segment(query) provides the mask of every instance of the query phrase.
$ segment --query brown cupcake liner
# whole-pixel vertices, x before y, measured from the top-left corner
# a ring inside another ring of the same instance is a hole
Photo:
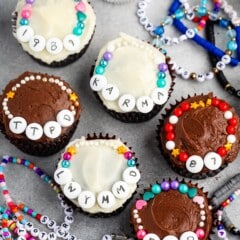
[[[95,213],[90,213],[86,211],[80,207],[77,206],[71,201],[65,197],[65,201],[72,207],[77,211],[84,214],[85,215],[94,218],[105,218],[117,215],[125,209],[129,203],[130,202],[131,202],[134,196],[137,192],[137,190],[139,186],[138,182],[137,185],[137,187],[134,193],[132,193],[132,195],[126,202],[125,201],[121,207],[110,213],[105,213],[101,212]],[[102,133],[96,134],[98,133],[94,133],[92,134],[87,134],[86,139],[87,140],[103,139],[108,140],[112,140],[116,139],[116,137],[115,135],[111,135],[111,137],[107,132],[106,134]],[[135,152],[133,151],[131,152],[134,154],[134,158],[136,162],[136,166],[138,170],[140,170],[138,162],[138,160],[135,156]],[[132,147],[127,146],[127,144],[126,142],[122,142],[131,150],[132,150]],[[58,167],[58,163],[57,162],[56,168]],[[60,159],[59,160],[60,162]]]
[[[49,64],[45,62],[40,59],[33,56],[27,52],[25,51],[30,57],[41,65],[44,66],[52,67],[53,68],[57,68],[66,66],[74,62],[82,56],[83,56],[86,51],[88,48],[93,38],[95,32],[96,26],[96,24],[90,40],[89,41],[79,53],[70,54],[66,59],[59,61],[54,61]],[[16,33],[16,23],[18,15],[18,14],[16,11],[12,13],[12,29],[13,33]],[[19,45],[21,45],[20,42]]]
[[[188,99],[189,98],[197,96],[202,96],[207,95],[203,93],[201,94],[196,94],[196,92],[193,96],[189,95],[185,98],[183,97],[182,96],[180,100],[175,100],[175,104],[170,104],[169,108],[165,108],[165,113],[161,113],[161,117],[159,120],[159,124],[157,125],[156,134],[156,138],[158,142],[158,147],[161,153],[167,161],[173,171],[182,176],[185,177],[198,180],[204,179],[208,177],[212,177],[218,174],[219,173],[228,166],[228,163],[225,163],[220,166],[221,167],[216,170],[208,170],[207,172],[193,173],[189,172],[186,168],[181,168],[172,163],[170,159],[169,154],[165,151],[163,149],[160,136],[164,122],[165,119],[169,117],[172,111],[177,105],[183,101]]]
[[[125,113],[117,112],[113,110],[108,109],[100,98],[97,92],[94,92],[94,94],[96,98],[100,103],[101,105],[105,110],[107,112],[113,117],[116,119],[126,123],[139,123],[147,121],[151,119],[157,115],[163,108],[167,101],[164,104],[160,105],[155,104],[152,110],[148,113],[144,113],[133,111]],[[170,64],[171,57],[166,57],[166,61],[169,67],[169,71],[171,78],[171,84],[170,88],[168,92],[168,99],[170,98],[173,91],[173,88],[175,84],[175,73],[173,69],[172,68],[172,64]],[[93,65],[90,73],[90,77],[93,76],[95,67]]]

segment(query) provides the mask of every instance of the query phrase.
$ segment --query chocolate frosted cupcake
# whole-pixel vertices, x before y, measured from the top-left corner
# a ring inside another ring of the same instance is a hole
[[[161,109],[168,99],[172,91],[173,82],[168,67],[167,60],[164,54],[150,44],[121,33],[120,37],[106,44],[100,51],[90,83],[91,89],[95,92],[97,97],[107,111],[114,117],[124,122],[142,122],[150,119],[156,115]]]
[[[178,173],[184,176],[198,179],[213,176],[219,172],[229,163],[235,160],[239,151],[239,141],[240,133],[239,118],[234,108],[229,105],[226,101],[216,98],[211,94],[191,97],[174,106],[161,123],[157,132],[160,143],[160,147],[173,169]]]
[[[61,157],[57,169],[54,174],[54,179],[60,186],[65,196],[76,206],[80,208],[85,212],[97,216],[107,216],[117,212],[123,208],[123,207],[132,196],[136,190],[138,181],[140,180],[140,173],[137,167],[136,159],[133,152],[121,140],[114,137],[104,136],[100,134],[100,136],[90,136],[77,139],[69,143]]]
[[[30,154],[40,156],[45,156],[53,154],[57,152],[67,144],[77,126],[81,111],[81,108],[77,94],[72,89],[69,84],[58,77],[39,73],[25,72],[17,78],[9,82],[3,91],[3,93],[0,97],[1,104],[3,106],[0,111],[0,126],[1,130],[10,141],[10,142],[23,151]]]
[[[96,19],[93,9],[86,0],[35,0],[18,0],[18,2],[14,13],[13,26],[13,33],[17,40],[25,51],[36,60],[42,64],[54,67],[58,67],[66,65],[74,61],[83,55],[87,48],[92,38],[95,29]]]
[[[131,210],[131,219],[137,239],[152,240],[197,240],[207,240],[211,231],[213,219],[212,217],[211,206],[208,205],[208,199],[204,192],[195,185],[191,183],[187,183],[183,181],[171,180],[154,184],[148,189],[145,190],[141,198],[134,203]]]

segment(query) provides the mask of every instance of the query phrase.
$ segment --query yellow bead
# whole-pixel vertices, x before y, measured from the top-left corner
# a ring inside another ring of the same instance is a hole
[[[121,154],[125,154],[123,153],[127,152],[127,148],[125,146],[121,146],[117,148],[118,153]]]

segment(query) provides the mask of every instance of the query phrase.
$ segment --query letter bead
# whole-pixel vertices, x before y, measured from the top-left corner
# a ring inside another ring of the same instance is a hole
[[[70,199],[74,199],[78,197],[78,196],[81,192],[81,186],[76,182],[71,182],[69,183],[68,183],[64,186],[63,191],[64,195],[68,198]]]
[[[119,96],[119,90],[115,85],[111,84],[107,84],[102,90],[102,93],[101,91],[103,98],[104,98],[109,101],[113,101],[117,99]]]
[[[44,50],[46,45],[46,41],[44,37],[40,35],[36,35],[32,37],[29,41],[29,45],[30,49],[34,51],[35,52],[40,52]]]
[[[151,98],[152,97],[153,102],[158,105],[162,105],[166,102],[168,98],[168,94],[166,90],[165,89],[161,89],[157,88],[153,91]]]
[[[61,52],[63,48],[63,44],[61,40],[58,38],[54,38],[56,37],[52,38],[51,38],[47,40],[46,47],[47,51],[51,54],[57,54]]]
[[[48,137],[54,139],[60,136],[61,132],[61,127],[59,123],[55,121],[51,121],[47,122],[44,126],[43,131],[44,129],[44,134]]]
[[[112,192],[108,191],[103,191],[98,194],[97,199],[98,204],[101,208],[108,209],[112,207],[115,203],[116,200],[115,199],[114,194],[113,196]]]
[[[132,95],[128,94],[124,94],[126,95],[123,95],[119,98],[118,103],[118,104],[120,108],[123,112],[129,112],[133,110],[135,106],[135,99]]]
[[[215,170],[219,169],[222,164],[222,159],[220,155],[214,152],[210,152],[206,154],[204,158],[204,163],[207,168],[211,170]]]
[[[194,240],[198,240],[198,237],[197,236],[194,232],[189,231],[185,232],[182,234],[181,233],[180,240],[191,240],[189,239]]]
[[[74,122],[74,118],[73,114],[70,110],[64,109],[65,110],[61,110],[57,115],[56,118],[58,123],[63,127],[67,127],[71,126]]]
[[[203,168],[204,164],[203,160],[200,156],[196,155],[191,155],[193,156],[190,156],[186,162],[186,167],[188,171],[192,173],[196,173],[200,172]]]
[[[129,168],[125,169],[122,176],[124,181],[130,184],[136,184],[140,179],[140,174],[139,170],[135,167],[127,167]]]
[[[123,181],[119,181],[115,183],[114,184],[112,188],[112,192],[116,198],[122,199],[126,198],[129,194],[129,187],[127,183]]]
[[[27,126],[27,123],[25,119],[21,117],[15,117],[11,119],[9,123],[9,128],[11,131],[12,132],[16,134],[20,134],[24,132]]]
[[[63,39],[63,43],[64,47],[67,51],[76,51],[78,48],[80,44],[79,36],[78,38],[77,36],[73,34],[70,34],[64,37],[66,38]]]
[[[136,104],[138,110],[142,113],[148,113],[152,110],[154,106],[153,101],[149,96],[142,96],[138,98]]]
[[[27,42],[34,36],[34,32],[32,28],[29,26],[20,26],[17,30],[16,35],[17,33],[17,39],[21,42]]]
[[[31,140],[37,140],[41,138],[43,134],[43,129],[41,125],[37,123],[32,123],[30,124],[26,127],[26,131],[25,132],[27,137]]]
[[[105,76],[104,75],[96,74],[95,75],[94,74],[90,80],[90,86],[93,91],[99,91],[103,89],[107,84],[107,80]]]
[[[143,239],[144,240],[160,240],[160,239],[156,234],[150,233],[148,235],[147,233]]]
[[[70,182],[72,178],[72,173],[69,169],[65,168],[58,168],[54,173],[54,180],[60,185],[64,185],[70,183]]]
[[[78,202],[80,206],[80,207],[87,209],[91,208],[95,205],[96,201],[96,198],[94,194],[90,191],[85,191],[81,192],[81,193],[78,198]]]
[[[49,217],[45,215],[42,215],[40,219],[40,222],[45,225],[47,225],[49,222]]]

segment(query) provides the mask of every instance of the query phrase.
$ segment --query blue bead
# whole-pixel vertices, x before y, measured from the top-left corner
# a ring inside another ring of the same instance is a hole
[[[181,9],[177,9],[179,10],[176,10],[174,14],[176,18],[176,19],[180,19],[184,18],[185,14],[183,10]]]
[[[229,41],[227,44],[227,49],[232,50],[230,51],[235,51],[237,48],[237,43],[234,41]]]
[[[227,28],[229,26],[230,22],[226,19],[222,19],[219,21],[219,25],[222,27]]]
[[[105,71],[105,70],[106,69],[101,66],[97,66],[95,70],[95,73],[98,74],[102,75]]]
[[[28,220],[24,219],[20,221],[22,222],[21,223],[24,225],[28,222],[26,221]]]
[[[173,18],[169,16],[168,16],[164,18],[164,24],[167,25],[172,25],[173,23]]]
[[[135,160],[133,159],[129,159],[127,162],[128,167],[134,167],[136,164]]]
[[[31,215],[33,216],[31,217],[36,217],[37,216],[37,212],[33,211]]]
[[[217,230],[221,230],[224,229],[223,226],[224,225],[218,225],[217,228]]]
[[[29,25],[29,20],[28,19],[22,18],[20,21],[20,25],[22,26],[27,25]]]
[[[82,28],[81,28],[77,26],[77,27],[74,28],[72,33],[77,36],[81,36],[82,34]]]
[[[179,185],[179,189],[178,189],[180,193],[185,194],[188,192],[188,188],[187,184],[182,183],[182,184]]]
[[[158,26],[158,28],[157,26],[153,32],[155,34],[159,36],[163,36],[162,35],[164,32],[164,28],[162,26]]]
[[[50,177],[49,176],[45,176],[44,179],[47,183],[50,179]]]
[[[159,194],[161,191],[161,186],[158,184],[153,184],[151,188],[151,191],[155,194]]]
[[[12,161],[13,163],[17,163],[17,158],[15,156]]]
[[[24,206],[23,211],[26,212],[27,212],[29,208],[26,206]]]
[[[157,86],[158,88],[162,88],[166,86],[166,80],[161,78],[157,80]]]
[[[157,75],[159,79],[160,78],[163,79],[167,76],[166,75],[164,72],[160,71],[159,71]]]
[[[71,164],[70,161],[66,160],[63,160],[61,164],[63,168],[69,168]]]
[[[236,36],[237,35],[235,30],[233,29],[231,29],[226,32],[226,33],[229,38],[235,38]]]
[[[30,162],[26,160],[24,164],[27,168],[30,164]]]
[[[152,42],[152,45],[157,47],[158,48],[159,48],[163,45],[161,40],[157,38],[154,38]]]
[[[2,218],[4,219],[8,219],[8,215],[4,213],[3,215],[2,213]]]
[[[207,8],[202,6],[201,6],[197,8],[197,14],[200,16],[205,16],[207,13]]]
[[[6,169],[2,166],[0,166],[0,171],[3,172],[4,172],[4,169]]]
[[[109,62],[103,59],[100,61],[100,66],[105,67],[103,68],[107,67],[108,63]]]
[[[84,29],[85,25],[83,22],[78,22],[77,25],[77,27],[81,27],[79,28]]]
[[[84,13],[80,11],[78,11],[77,14],[77,18],[79,22],[83,22],[87,17],[88,16]]]

